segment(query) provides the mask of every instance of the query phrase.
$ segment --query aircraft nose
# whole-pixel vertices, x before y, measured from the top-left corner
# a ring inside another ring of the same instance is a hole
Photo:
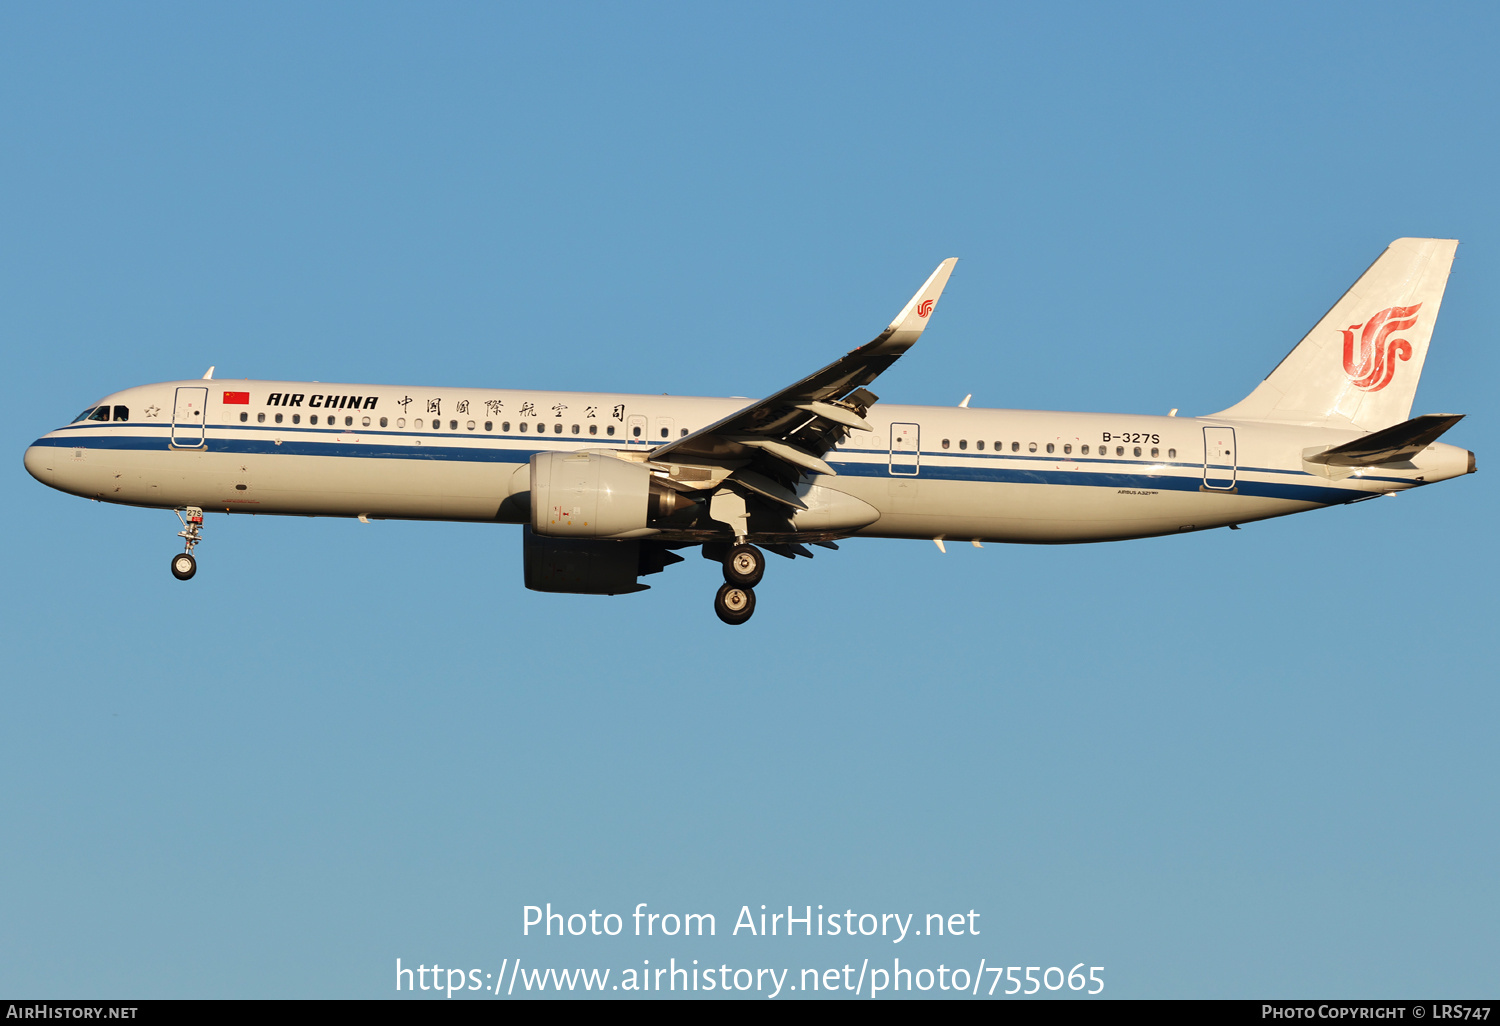
[[[55,463],[55,455],[60,451],[53,447],[34,444],[26,449],[24,457],[24,465],[26,470],[36,479],[42,483],[50,486],[54,486],[56,474],[53,468]]]

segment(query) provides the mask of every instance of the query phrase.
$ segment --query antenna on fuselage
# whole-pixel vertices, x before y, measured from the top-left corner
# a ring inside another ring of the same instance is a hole
[[[962,401],[958,405],[959,408],[968,408],[968,405],[972,397],[972,393],[966,395]]]
[[[212,380],[215,368],[214,366],[210,366],[207,371],[202,378],[204,380]]]

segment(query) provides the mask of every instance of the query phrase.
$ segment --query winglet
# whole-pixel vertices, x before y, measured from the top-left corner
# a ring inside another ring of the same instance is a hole
[[[948,258],[943,261],[882,334],[888,339],[907,345],[915,342],[925,328],[939,298],[943,291],[956,264],[957,258]]]

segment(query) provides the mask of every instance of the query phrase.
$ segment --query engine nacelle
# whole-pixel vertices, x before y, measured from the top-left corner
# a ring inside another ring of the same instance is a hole
[[[641,543],[637,541],[604,541],[538,536],[529,527],[524,530],[523,553],[525,587],[534,591],[582,594],[625,594],[645,590],[649,586],[638,583]]]
[[[523,529],[523,554],[525,586],[530,590],[558,593],[615,595],[646,590],[650,586],[638,583],[637,577],[661,572],[667,566],[683,560],[661,543],[630,540],[604,540],[542,537],[527,527]]]
[[[697,505],[685,495],[656,481],[646,465],[594,452],[543,452],[532,455],[530,463],[530,516],[532,531],[541,536],[568,538],[606,538],[625,539],[656,534],[661,523]]]

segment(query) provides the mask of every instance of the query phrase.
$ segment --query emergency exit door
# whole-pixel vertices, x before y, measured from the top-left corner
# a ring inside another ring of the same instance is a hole
[[[1237,468],[1235,429],[1226,427],[1205,427],[1203,431],[1205,452],[1203,478],[1203,485],[1205,489],[1229,491],[1235,488]]]
[[[178,447],[198,448],[204,446],[206,411],[208,387],[178,387],[175,392],[171,437],[171,445]]]
[[[893,475],[917,476],[920,468],[919,426],[911,423],[897,423],[891,425],[890,432],[889,473]]]

